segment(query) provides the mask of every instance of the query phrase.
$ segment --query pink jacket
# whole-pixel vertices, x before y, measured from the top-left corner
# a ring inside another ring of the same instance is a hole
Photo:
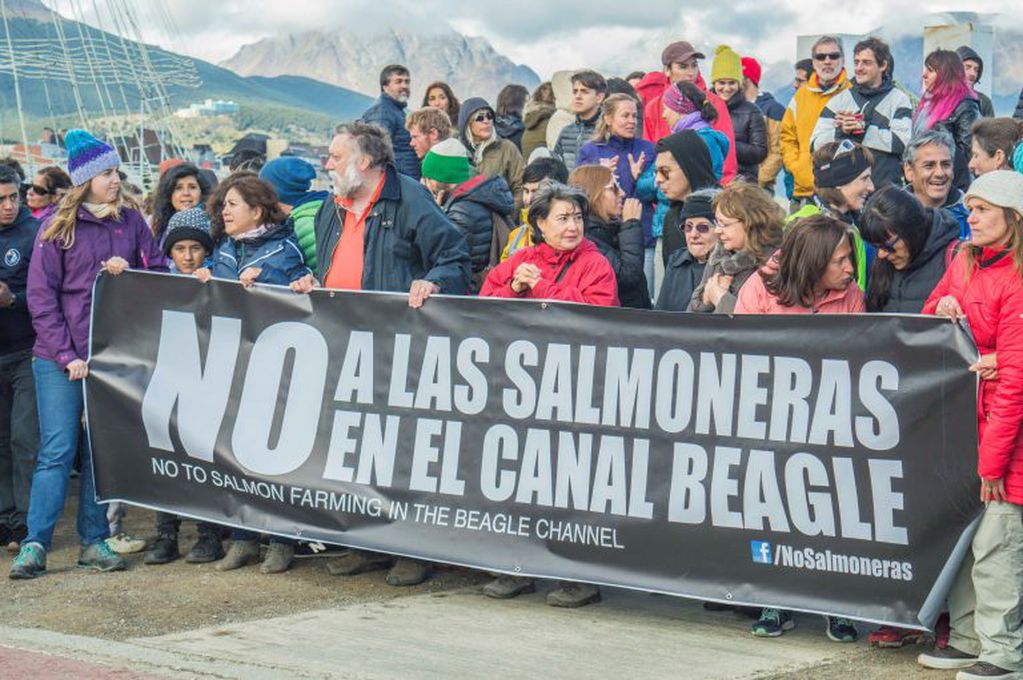
[[[759,271],[750,277],[740,290],[734,312],[736,314],[805,314],[810,313],[833,314],[862,313],[866,311],[863,292],[855,282],[851,284],[843,291],[832,290],[812,307],[796,306],[784,306],[779,303],[776,297],[767,290],[761,272]]]

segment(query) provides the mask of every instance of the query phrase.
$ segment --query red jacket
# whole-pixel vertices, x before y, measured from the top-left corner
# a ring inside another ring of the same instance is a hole
[[[981,381],[978,403],[978,431],[979,437],[978,474],[985,479],[1004,479],[1007,501],[1023,506],[1023,438],[1020,426],[1023,419],[1023,278],[1017,270],[1010,253],[983,249],[979,261],[975,261],[970,278],[966,278],[966,264],[970,249],[963,247],[924,305],[923,314],[934,314],[938,301],[946,295],[954,296],[965,313],[981,355],[997,352],[998,378],[993,381]]]
[[[480,297],[496,297],[561,300],[601,306],[619,306],[616,277],[610,264],[591,241],[584,239],[578,247],[570,251],[557,251],[544,243],[528,248],[522,249],[490,271],[479,293]],[[531,263],[541,270],[542,278],[534,287],[520,294],[513,291],[510,285],[517,267],[524,263]],[[564,271],[559,282],[558,277]]]
[[[708,91],[701,73],[697,78],[695,84],[705,93],[717,112],[717,119],[711,124],[712,128],[722,133],[728,138],[729,144],[728,152],[725,158],[721,180],[723,185],[729,184],[736,175],[738,167],[735,152],[735,138],[730,113],[725,102],[715,94]],[[670,134],[671,130],[663,116],[663,105],[662,100],[663,92],[671,84],[668,83],[657,97],[648,101],[644,108],[643,133],[646,138],[653,143]]]

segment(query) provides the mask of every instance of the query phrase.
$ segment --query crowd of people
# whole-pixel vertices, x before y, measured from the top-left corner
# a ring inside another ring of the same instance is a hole
[[[700,71],[705,55],[685,40],[664,47],[659,71],[609,78],[593,70],[559,73],[532,92],[509,84],[492,104],[477,95],[460,100],[448,83],[430,83],[418,110],[407,112],[412,83],[409,68],[390,64],[380,72],[380,97],[360,120],[336,126],[325,165],[334,186],[330,193],[311,190],[318,170],[299,158],[238,158],[222,180],[186,161],[165,162],[155,191],[144,199],[126,183],[114,148],[82,129],[62,134],[68,168],[44,167],[28,182],[14,162],[0,164],[0,540],[13,553],[12,580],[43,576],[72,473],[81,470],[77,527],[82,546],[77,566],[105,572],[127,568],[126,553],[146,551],[143,563],[154,566],[180,559],[178,516],[156,512],[154,541],[143,541],[121,531],[123,507],[96,504],[90,450],[82,431],[83,381],[88,375],[91,286],[100,270],[117,276],[127,268],[286,287],[301,295],[318,288],[402,292],[415,309],[437,294],[552,300],[673,312],[732,314],[922,313],[967,320],[979,350],[978,469],[983,513],[971,552],[949,597],[949,625],[920,663],[931,668],[960,669],[959,678],[1013,677],[1023,669],[1023,215],[1023,122],[994,116],[988,99],[974,90],[984,65],[973,49],[937,50],[926,57],[920,101],[894,80],[891,49],[875,36],[855,44],[851,76],[842,40],[824,35],[795,67],[795,94],[785,108],[762,89],[759,61],[722,44],[714,52],[708,85]],[[231,571],[259,561],[264,573],[285,572],[295,557],[295,541],[256,533],[203,522],[185,560]],[[350,549],[327,563],[331,574],[348,575],[386,568],[391,586],[413,585],[430,577],[427,562]],[[600,600],[597,586],[566,581],[546,599],[553,606],[578,607]],[[753,634],[773,638],[794,627],[790,612],[770,608],[754,612]],[[533,579],[501,575],[483,589],[488,596],[507,599],[535,588]],[[870,633],[871,643],[891,648],[919,640],[920,633],[886,626]],[[858,639],[854,621],[828,616],[827,636],[841,643]]]

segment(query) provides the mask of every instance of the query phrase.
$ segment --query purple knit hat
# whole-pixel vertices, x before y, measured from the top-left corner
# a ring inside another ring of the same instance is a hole
[[[119,167],[121,161],[116,151],[108,144],[98,139],[88,132],[80,129],[72,129],[67,132],[65,138],[65,145],[68,155],[68,171],[74,187],[83,185],[106,170]]]
[[[662,97],[662,102],[665,107],[683,116],[698,111],[695,103],[683,94],[677,85],[672,85],[665,90]]]

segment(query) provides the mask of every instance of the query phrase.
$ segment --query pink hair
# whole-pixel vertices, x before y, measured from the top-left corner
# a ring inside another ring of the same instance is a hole
[[[927,108],[926,129],[931,129],[936,124],[949,118],[962,101],[968,97],[976,99],[976,94],[967,80],[962,61],[954,51],[938,49],[929,54],[924,64],[936,73],[936,78],[932,86],[921,99],[917,109],[918,116]]]

